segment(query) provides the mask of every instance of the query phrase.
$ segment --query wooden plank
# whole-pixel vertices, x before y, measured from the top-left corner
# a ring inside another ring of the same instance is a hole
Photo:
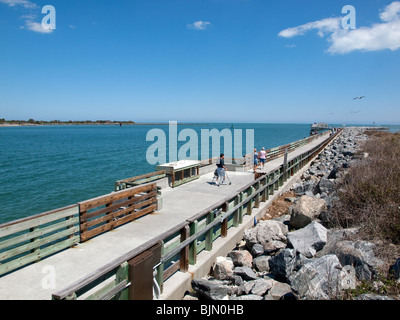
[[[180,269],[180,261],[177,261],[173,263],[165,270],[164,269],[163,277],[163,281],[165,281],[177,271]]]
[[[152,197],[154,197],[157,195],[157,191],[158,190],[154,189],[153,190],[143,195],[137,195],[135,194],[131,199],[127,198],[124,199],[120,202],[115,203],[105,208],[103,208],[87,213],[83,216],[81,218],[81,222],[84,222],[96,216],[100,215],[117,210],[122,207],[124,207],[129,206],[129,205],[138,203]]]
[[[26,230],[32,228],[55,221],[69,216],[78,215],[78,206],[76,205],[66,207],[62,208],[35,215],[31,217],[20,219],[6,223],[0,225],[0,233],[1,237],[5,237],[12,234]]]
[[[177,247],[179,246],[180,242],[180,234],[175,237],[171,239],[167,242],[164,243],[164,254],[162,255],[166,255]]]
[[[115,192],[78,203],[81,212],[83,211],[87,211],[94,208],[110,203],[126,198],[134,196],[136,194],[149,191],[155,189],[156,189],[156,183],[151,183]]]
[[[32,239],[57,230],[69,227],[79,223],[79,219],[78,217],[74,217],[74,218],[69,219],[52,225],[40,228],[34,231],[25,233],[21,235],[10,238],[0,242],[0,250],[13,246]]]
[[[173,187],[176,187],[185,183],[196,180],[197,179],[199,179],[199,176],[195,175],[197,176],[192,176],[184,179],[182,180],[174,180]]]
[[[136,203],[133,205],[124,209],[117,211],[114,212],[86,222],[80,224],[85,228],[89,228],[98,224],[103,223],[110,220],[117,219],[121,219],[117,217],[120,217],[127,216],[132,214],[134,210],[138,209],[156,202],[156,198],[152,198],[145,201],[138,203]],[[88,220],[86,219],[88,218],[84,217],[83,221]],[[114,222],[110,222],[108,223],[112,223]]]
[[[100,296],[98,300],[109,300],[122,291],[126,289],[129,285],[127,281],[128,280],[123,280],[123,281],[115,285],[114,286],[114,287],[105,292]]]
[[[164,178],[165,176],[166,178],[166,174],[161,174],[163,175],[158,175],[150,177],[149,178],[132,181],[127,181],[123,183],[127,186],[139,186],[139,185],[147,183]]]
[[[62,250],[69,247],[73,246],[79,242],[79,236],[75,236],[50,247],[45,248],[33,253],[0,265],[0,275],[1,275],[14,270],[20,267],[39,260],[49,255]]]
[[[121,218],[116,221],[113,221],[109,223],[90,230],[86,230],[82,232],[82,227],[81,230],[81,241],[87,241],[87,240],[100,234],[110,230],[121,225],[131,221],[151,212],[154,212],[156,208],[156,205],[153,205],[149,207]]]
[[[83,300],[92,300],[97,301],[95,300],[100,300],[102,296],[104,296],[105,293],[110,291],[111,290],[116,286],[115,280],[114,278],[111,282],[107,283],[102,283],[100,288],[93,293],[91,294]],[[106,279],[109,280],[111,279]]]
[[[0,253],[0,260],[4,260],[23,253],[34,249],[39,248],[44,245],[76,233],[79,231],[79,227],[75,225],[75,227],[64,230],[43,238],[39,238],[34,241],[21,246],[19,246],[10,250],[3,252]]]
[[[166,171],[164,170],[160,170],[158,171],[157,171],[141,175],[133,177],[120,180],[117,181],[117,183],[121,183],[132,182],[143,179],[156,176],[164,176],[166,175]]]

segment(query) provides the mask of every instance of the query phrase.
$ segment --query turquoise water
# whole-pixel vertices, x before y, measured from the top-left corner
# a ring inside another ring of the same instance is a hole
[[[168,138],[168,126],[159,125],[111,126],[47,126],[25,127],[0,127],[0,224],[6,222],[62,207],[114,191],[114,181],[154,171],[156,166],[148,164],[146,160],[146,151],[155,142],[146,140],[146,134],[153,128],[162,129]],[[233,124],[233,129],[243,129],[243,150],[245,146],[245,129],[254,129],[254,142],[256,148],[269,148],[289,143],[309,136],[310,124]],[[178,134],[182,129],[191,128],[197,132],[200,138],[200,129],[232,129],[232,124],[219,124],[178,125]]]

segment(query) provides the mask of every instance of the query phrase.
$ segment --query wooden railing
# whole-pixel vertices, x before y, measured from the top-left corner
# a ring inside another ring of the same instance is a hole
[[[80,232],[81,241],[85,241],[104,232],[109,231],[116,227],[136,219],[144,215],[155,211],[157,199],[157,187],[155,182],[116,192],[79,203]]]
[[[107,288],[108,292],[115,293],[115,295],[108,294],[106,298],[116,298],[123,292],[127,292],[134,284],[130,282],[122,281],[122,284],[115,280],[110,283],[103,280],[111,277],[118,278],[118,271],[132,259],[144,253],[157,244],[161,245],[161,255],[158,262],[148,266],[150,268],[155,268],[155,279],[159,288],[163,289],[163,283],[177,271],[186,272],[191,264],[195,264],[199,253],[204,250],[208,251],[212,250],[213,242],[220,237],[226,237],[229,228],[239,226],[243,221],[244,215],[251,215],[253,208],[257,208],[279,189],[288,178],[292,176],[308,163],[334,139],[342,131],[338,131],[316,147],[295,157],[285,157],[285,162],[277,168],[267,173],[258,175],[256,179],[233,194],[177,225],[173,228],[108,264],[104,267],[94,271],[88,276],[53,294],[53,299],[63,299],[83,297],[95,284],[99,287],[96,292],[91,292],[91,297],[96,296]],[[131,280],[132,276],[128,273],[127,277]],[[126,298],[131,299],[127,293]]]
[[[0,275],[4,274],[34,262],[37,262],[45,257],[77,244],[80,240],[79,233],[79,228],[78,205],[73,205],[67,207],[47,212],[27,218],[21,219],[0,225]]]
[[[166,177],[166,172],[167,171],[163,170],[161,171],[157,171],[137,176],[120,180],[116,181],[115,184],[115,191],[123,190],[124,189],[155,181]]]
[[[149,183],[81,202],[77,204],[6,223],[0,225],[0,276],[32,263],[91,238],[102,233],[134,220],[146,214],[156,211],[157,193],[156,183]]]

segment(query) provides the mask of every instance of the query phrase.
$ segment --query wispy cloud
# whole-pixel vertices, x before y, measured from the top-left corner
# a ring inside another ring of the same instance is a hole
[[[47,29],[43,28],[43,27],[41,23],[30,20],[26,20],[25,23],[26,28],[31,31],[39,33],[47,34],[48,33],[52,33],[53,31],[54,30],[49,28]]]
[[[196,21],[196,22],[186,25],[189,27],[187,28],[198,30],[204,30],[211,26],[211,23],[206,21]]]
[[[289,38],[296,36],[303,35],[307,32],[312,30],[316,30],[319,36],[323,37],[329,35],[327,39],[330,45],[327,51],[332,54],[346,54],[357,50],[362,51],[375,51],[387,49],[395,51],[400,48],[400,1],[395,1],[384,8],[380,14],[381,23],[374,24],[370,27],[363,27],[356,29],[346,29],[342,28],[341,23],[342,17],[333,18],[329,18],[304,24],[299,26],[286,29],[281,31],[278,35],[282,37]]]
[[[5,4],[11,7],[20,6],[21,6],[25,8],[37,8],[38,6],[30,1],[26,0],[0,0],[0,4],[1,3]]]
[[[34,20],[38,20],[38,15],[35,13],[39,7],[38,5],[30,1],[26,0],[0,0],[0,3],[7,5],[10,7],[22,7],[26,9],[29,9],[27,13],[21,16],[25,23],[24,25],[19,28],[24,29],[39,33],[45,34],[52,33],[54,30],[50,28],[43,28],[42,23]]]
[[[341,18],[327,18],[322,20],[311,22],[299,26],[286,29],[281,31],[278,35],[282,37],[289,38],[300,35],[304,35],[307,32],[313,30],[317,30],[319,36],[323,36],[327,33],[333,32],[340,28]]]

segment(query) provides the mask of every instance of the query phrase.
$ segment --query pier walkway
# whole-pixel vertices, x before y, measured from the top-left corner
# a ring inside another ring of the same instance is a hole
[[[60,290],[85,277],[89,274],[142,245],[200,212],[239,190],[255,180],[252,170],[244,172],[227,171],[232,185],[222,185],[218,187],[211,183],[214,172],[203,174],[198,179],[182,185],[176,188],[166,188],[162,192],[163,204],[161,210],[152,213],[93,238],[83,243],[79,243],[73,247],[62,251],[39,261],[0,277],[0,300],[50,300],[54,292]],[[288,161],[296,156],[314,148],[329,138],[328,133],[288,154]],[[283,156],[267,162],[264,172],[272,171],[283,164]]]

